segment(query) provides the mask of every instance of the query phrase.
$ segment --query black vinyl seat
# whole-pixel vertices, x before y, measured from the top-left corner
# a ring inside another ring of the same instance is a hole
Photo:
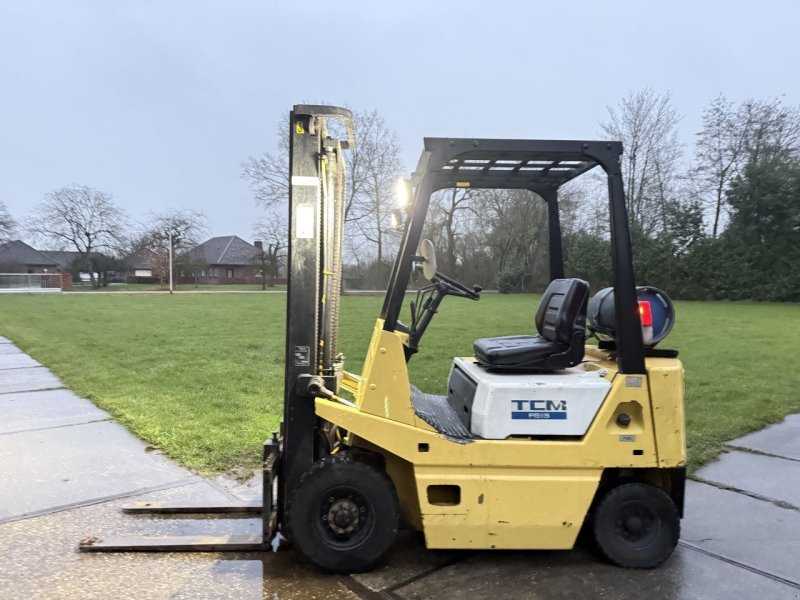
[[[476,360],[490,370],[547,371],[572,367],[581,362],[584,353],[585,325],[589,286],[587,282],[579,279],[556,279],[551,282],[543,296],[534,319],[539,335],[520,335],[477,339],[473,344]]]

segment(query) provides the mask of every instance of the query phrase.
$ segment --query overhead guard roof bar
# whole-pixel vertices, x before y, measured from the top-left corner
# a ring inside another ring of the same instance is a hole
[[[599,161],[588,158],[582,150],[581,142],[565,141],[541,142],[534,140],[503,140],[481,139],[476,141],[479,145],[455,155],[437,168],[428,168],[434,189],[465,187],[485,189],[533,189],[543,186],[558,187],[599,165]],[[454,140],[447,138],[424,138],[424,154],[438,153],[449,148]],[[422,176],[427,160],[421,160],[412,180]],[[553,145],[559,145],[555,151]]]

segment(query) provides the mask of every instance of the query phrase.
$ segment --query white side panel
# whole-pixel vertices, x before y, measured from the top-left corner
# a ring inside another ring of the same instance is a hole
[[[469,359],[457,358],[453,362],[478,385],[472,409],[471,422],[471,432],[485,439],[504,439],[512,435],[557,436],[580,436],[585,434],[611,387],[611,383],[603,377],[601,371],[585,371],[577,367],[556,372],[537,374],[504,374],[487,371]]]

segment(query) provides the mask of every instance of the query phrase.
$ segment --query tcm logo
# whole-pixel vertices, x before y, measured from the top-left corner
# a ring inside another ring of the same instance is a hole
[[[512,400],[513,407],[511,415],[512,419],[519,420],[537,419],[548,420],[567,420],[567,405],[566,401],[537,400]]]

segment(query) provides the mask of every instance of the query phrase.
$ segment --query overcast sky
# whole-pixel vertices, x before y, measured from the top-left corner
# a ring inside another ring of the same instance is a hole
[[[595,138],[607,109],[629,91],[648,86],[673,93],[674,103],[683,116],[681,138],[690,148],[703,106],[721,92],[735,101],[783,95],[785,103],[800,104],[799,3],[792,1],[619,2],[590,0],[565,2],[499,1],[310,2],[163,0],[140,1],[2,0],[0,7],[0,198],[19,221],[47,191],[76,182],[111,192],[134,220],[168,207],[188,207],[206,214],[212,234],[252,238],[252,223],[261,216],[239,171],[243,159],[275,148],[275,122],[295,103],[324,100],[359,109],[377,109],[399,134],[407,169],[415,166],[423,135],[552,138]]]

